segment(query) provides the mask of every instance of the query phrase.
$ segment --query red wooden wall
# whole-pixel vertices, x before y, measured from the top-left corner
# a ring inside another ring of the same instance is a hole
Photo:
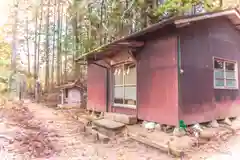
[[[88,72],[87,85],[88,89],[87,90],[88,96],[87,105],[87,109],[91,110],[95,107],[95,111],[106,111],[106,104],[107,106],[106,99],[106,76],[107,72],[106,69],[101,67],[94,64],[90,64],[89,66],[88,64]]]
[[[153,40],[146,41],[146,45],[138,56],[138,62],[137,69],[138,77],[137,75],[138,107],[138,115],[139,119],[156,122],[163,124],[176,125],[178,122],[178,83],[177,78],[178,74],[177,69],[177,39],[176,35],[171,37],[162,37],[164,38],[157,37]]]
[[[200,21],[190,26],[180,29],[181,38],[181,68],[185,71],[181,76],[180,81],[181,95],[180,93],[181,102],[181,106],[179,111],[180,119],[184,119],[189,124],[200,122],[204,122],[216,119],[240,115],[239,94],[239,90],[229,90],[213,89],[213,56],[219,57],[232,60],[238,60],[238,71],[240,71],[240,34],[231,23],[228,19],[222,18]]]
[[[137,109],[133,109],[115,106],[112,106],[112,92],[113,76],[111,71],[109,68],[108,81],[108,96],[108,112],[114,112],[135,115],[137,115],[139,119],[149,121],[158,122],[162,124],[176,125],[178,122],[178,75],[177,52],[177,36],[172,36],[168,37],[162,36],[169,32],[160,32],[146,35],[144,38],[148,39],[145,46],[142,50],[137,53]],[[98,111],[106,111],[106,73],[107,75],[106,69],[100,67],[92,64],[88,66],[88,109],[92,109],[92,105],[96,107]]]

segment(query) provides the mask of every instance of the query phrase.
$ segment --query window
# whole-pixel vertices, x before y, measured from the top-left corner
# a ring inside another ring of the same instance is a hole
[[[127,107],[136,107],[136,68],[135,64],[134,64],[130,63],[132,64],[127,64],[121,65],[115,68],[114,69],[114,105],[117,106],[122,107],[120,106]]]
[[[233,61],[230,61],[222,59],[214,58],[214,88],[219,89],[238,89],[238,78],[237,63]]]

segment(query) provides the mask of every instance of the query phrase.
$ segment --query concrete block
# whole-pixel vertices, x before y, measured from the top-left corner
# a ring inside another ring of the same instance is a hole
[[[104,118],[107,119],[108,119],[118,122],[130,125],[138,123],[137,122],[137,117],[133,115],[128,115],[116,113],[111,113],[108,112],[104,113]]]
[[[218,134],[216,130],[210,129],[205,129],[207,130],[203,130],[202,133],[201,131],[199,137],[205,139],[210,139],[217,136],[217,134]]]
[[[113,121],[108,119],[98,119],[100,120],[95,120],[94,119],[93,124],[99,127],[101,127],[112,130],[116,130],[124,127],[125,125],[125,124],[118,122]]]
[[[232,124],[231,120],[229,118],[225,118],[223,121],[224,124],[231,126]]]
[[[92,122],[98,132],[109,137],[113,137],[121,133],[122,133],[123,130],[125,126],[125,124],[118,122],[113,121],[108,119],[102,119],[98,120],[95,120]]]
[[[100,141],[104,143],[106,143],[110,141],[110,138],[107,136],[102,134],[95,130],[90,127],[86,127],[86,132],[89,134],[93,135],[95,139],[95,140]]]
[[[182,157],[184,154],[183,150],[176,148],[173,144],[172,146],[169,142],[168,144],[161,142],[155,141],[141,136],[131,133],[129,133],[130,138],[141,143],[146,145],[149,146],[153,147],[160,150],[160,151],[165,152],[172,155],[176,157]]]
[[[240,121],[240,116],[236,117],[236,119],[234,120]]]
[[[182,137],[182,136],[186,135],[186,131],[183,129],[176,127],[175,127],[173,131],[173,135],[178,137]]]
[[[99,118],[104,118],[104,112],[101,112],[99,116]]]
[[[216,121],[218,120],[214,120],[209,123],[209,127],[216,128],[220,127],[219,126],[218,122]]]
[[[235,130],[237,131],[240,130],[240,120],[236,120],[238,119],[234,120],[232,123],[232,126],[231,127]]]
[[[155,129],[158,131],[162,131],[162,125],[158,123],[155,125]]]

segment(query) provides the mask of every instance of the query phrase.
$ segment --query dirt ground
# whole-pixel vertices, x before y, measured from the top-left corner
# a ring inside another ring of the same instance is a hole
[[[0,110],[0,154],[1,160],[10,160],[14,159],[19,160],[30,160],[28,159],[49,160],[130,160],[134,159],[141,160],[173,160],[176,158],[170,157],[166,153],[162,153],[155,149],[148,147],[126,138],[119,138],[106,144],[104,144],[95,141],[92,137],[81,132],[81,125],[75,121],[68,118],[61,112],[54,109],[43,106],[43,105],[42,105],[29,102],[22,104],[22,110],[18,107],[9,110],[5,108]],[[240,151],[240,135],[236,135],[226,142],[208,144],[208,146],[203,147],[193,154],[189,155],[190,158],[185,159],[199,160],[201,159],[212,160],[220,160],[226,157],[225,159],[234,159],[234,156],[239,156],[238,151]],[[10,104],[17,106],[18,104]]]
[[[234,136],[229,139],[225,142],[215,143],[217,142],[211,142],[198,150],[193,154],[192,155],[192,160],[238,160],[240,156],[240,132]]]

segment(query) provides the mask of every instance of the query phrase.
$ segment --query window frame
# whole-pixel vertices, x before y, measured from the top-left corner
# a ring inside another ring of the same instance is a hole
[[[217,57],[214,56],[213,59],[213,81],[214,89],[218,89],[231,90],[238,90],[239,88],[238,73],[238,62],[235,60],[231,60],[223,58]],[[234,87],[230,87],[226,86],[226,79],[227,81],[226,74],[226,69],[225,67],[227,62],[232,63],[234,63],[235,71],[234,70],[235,77],[236,78],[232,79],[236,81],[236,86]],[[215,60],[222,60],[223,62],[223,69],[224,79],[223,77],[224,81],[224,86],[217,86],[215,82],[217,78],[215,76],[215,71],[218,69],[215,69],[214,62],[215,64]]]
[[[127,63],[119,64],[113,67],[112,73],[113,81],[112,88],[113,86],[112,91],[112,106],[115,107],[120,107],[125,108],[136,109],[137,107],[137,72],[136,70],[136,75],[135,73],[136,79],[136,83],[134,84],[125,84],[125,77],[123,74],[122,77],[123,84],[119,85],[115,85],[115,79],[114,75],[115,69],[120,69],[118,68],[125,69],[125,65],[130,64],[135,65],[136,69],[137,70],[137,65],[138,64],[136,64],[132,62],[131,63]],[[115,87],[123,87],[123,103],[125,99],[125,92],[124,90],[125,86],[128,87],[135,86],[136,88],[136,105],[127,104],[121,103],[116,103],[114,102],[115,98],[114,91]]]

